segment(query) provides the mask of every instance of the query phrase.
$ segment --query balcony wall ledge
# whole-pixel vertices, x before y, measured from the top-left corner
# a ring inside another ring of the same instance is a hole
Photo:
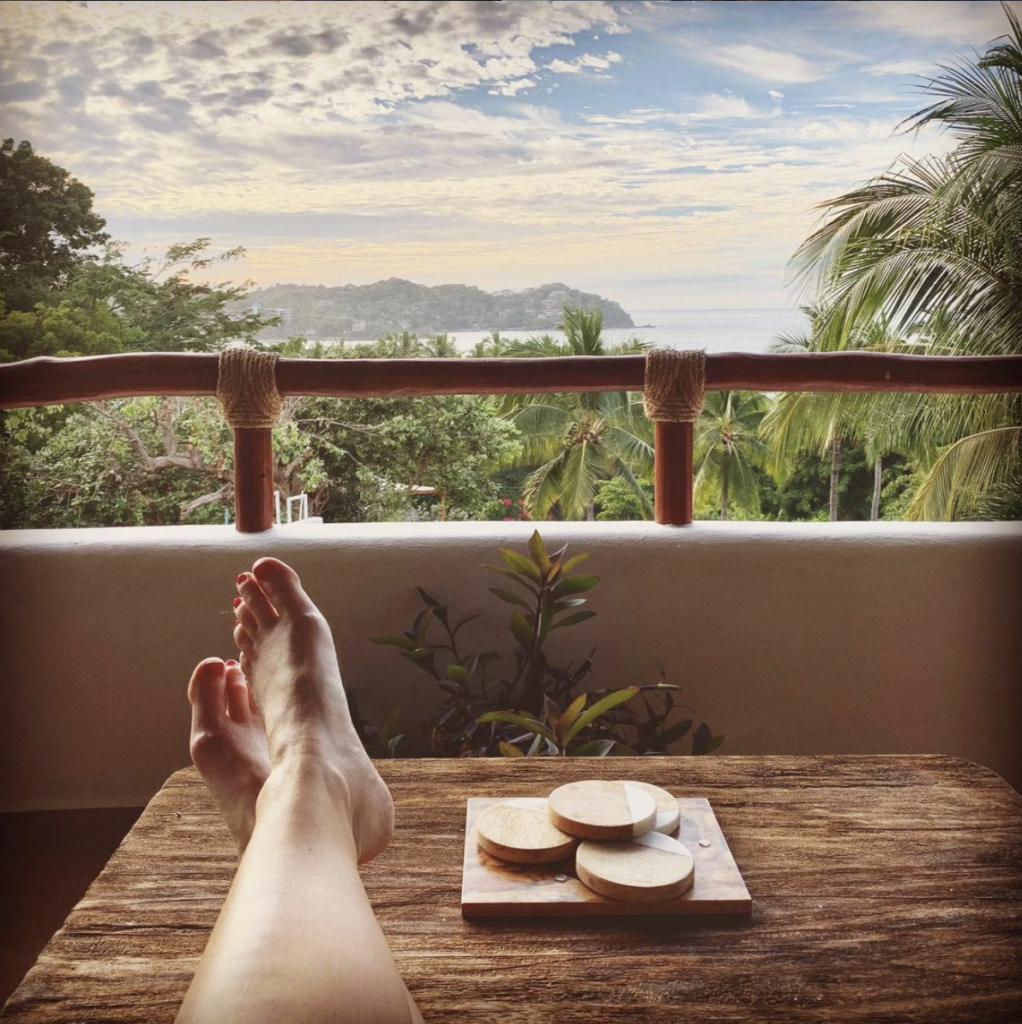
[[[1022,750],[1017,741],[1022,705],[1018,666],[1022,661],[1022,523],[697,523],[685,528],[601,522],[538,524],[548,543],[592,554],[585,567],[603,578],[588,597],[598,617],[551,639],[552,657],[577,662],[595,647],[592,688],[655,681],[662,668],[716,731],[728,736],[721,753],[948,753],[985,764],[1022,787]],[[368,637],[407,628],[420,605],[413,586],[421,584],[463,614],[486,613],[464,630],[467,649],[509,651],[507,608],[487,591],[497,580],[480,567],[498,560],[497,547],[524,545],[534,528],[529,522],[292,525],[243,536],[227,525],[12,531],[0,534],[0,810],[143,804],[169,773],[187,762],[188,709],[183,690],[194,663],[207,655],[231,656],[233,578],[255,558],[270,553],[294,564],[335,631],[345,678],[368,717],[379,722],[395,704],[404,708],[404,728],[413,733],[440,695],[425,675]]]

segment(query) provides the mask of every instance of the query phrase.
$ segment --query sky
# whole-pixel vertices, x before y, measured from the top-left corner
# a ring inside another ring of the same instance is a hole
[[[464,283],[494,291],[558,281],[617,300],[628,309],[784,307],[800,297],[785,282],[785,263],[819,218],[818,204],[885,170],[902,154],[942,153],[951,146],[946,136],[897,133],[898,123],[927,102],[920,86],[939,64],[970,57],[1008,26],[995,0],[776,2],[543,0],[343,2],[76,2],[0,2],[0,134],[25,140],[94,190],[96,209],[133,255],[204,235],[218,251],[244,245],[247,257],[219,279],[337,285],[403,277],[425,284]]]

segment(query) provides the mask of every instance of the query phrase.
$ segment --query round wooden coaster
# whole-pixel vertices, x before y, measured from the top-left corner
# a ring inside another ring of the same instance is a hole
[[[557,861],[569,856],[577,844],[577,840],[556,828],[549,818],[546,798],[514,798],[490,806],[480,814],[476,822],[477,843],[483,850],[502,860],[524,864],[539,864]]]
[[[611,899],[650,902],[670,900],[680,896],[692,886],[694,879],[694,860],[687,848],[677,840],[658,832],[653,831],[629,840],[606,843],[587,841],[581,843],[576,853],[576,871],[579,879],[592,890]]]
[[[667,791],[657,786],[648,783],[630,780],[623,780],[624,784],[640,788],[651,795],[656,803],[656,819],[652,830],[663,834],[672,835],[677,831],[681,818],[677,798]]]
[[[648,832],[655,824],[657,807],[654,798],[644,790],[624,782],[597,780],[590,780],[566,784],[554,790],[548,798],[550,819],[557,828],[566,833],[582,838],[608,841],[628,838]]]

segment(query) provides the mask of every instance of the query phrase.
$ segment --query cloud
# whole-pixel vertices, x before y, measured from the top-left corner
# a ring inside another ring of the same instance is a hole
[[[538,83],[533,79],[527,77],[504,82],[495,88],[488,91],[491,95],[510,96],[515,96],[521,91],[535,87]]]
[[[862,70],[916,53],[866,35],[852,60],[828,50],[814,65],[798,54],[812,52],[797,32],[747,44],[729,20],[723,42],[703,48],[722,57],[724,75],[677,55],[692,39],[672,18],[712,31],[712,5],[692,5],[675,16],[670,6],[582,0],[334,3],[8,3],[0,78],[7,134],[26,139],[95,190],[97,209],[134,242],[157,246],[208,233],[226,247],[245,243],[250,258],[237,277],[334,283],[398,275],[436,283],[460,279],[500,289],[567,277],[574,283],[622,280],[625,274],[693,281],[737,268],[780,276],[784,261],[813,224],[817,203],[884,169],[906,148],[919,155],[934,147],[926,138],[888,137],[898,117],[856,118],[855,109],[872,87],[877,103],[891,100],[895,82]],[[634,11],[663,31],[637,35]],[[755,80],[729,91],[733,69]],[[587,89],[563,88],[570,74]]]
[[[699,52],[700,58],[710,63],[736,71],[746,76],[779,83],[806,83],[825,77],[826,71],[815,63],[793,53],[747,44],[737,44],[705,49]]]
[[[867,73],[873,75],[931,75],[937,69],[933,62],[913,60],[900,60],[887,62],[868,66],[862,69]]]
[[[938,4],[921,4],[912,0],[858,0],[858,2],[834,5],[859,28],[870,31],[893,31],[903,35],[923,39],[946,39],[959,45],[970,44],[977,45],[1004,33],[1008,26],[1000,4],[981,0],[943,0]],[[1022,1],[1008,0],[1006,6],[1022,14]]]
[[[726,94],[714,94],[701,98],[690,117],[697,120],[738,118],[743,119],[752,119],[778,116],[780,112],[779,103],[780,94],[773,94],[775,101],[774,107],[768,109],[756,107],[743,97]]]
[[[584,54],[571,61],[556,59],[546,65],[546,69],[556,74],[576,74],[586,69],[603,70],[609,69],[613,64],[620,63],[623,59],[620,53],[610,51],[602,56],[594,54]]]

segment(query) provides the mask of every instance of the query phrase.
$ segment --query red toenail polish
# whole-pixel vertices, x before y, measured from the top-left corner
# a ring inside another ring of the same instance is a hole
[[[245,580],[247,574],[241,573],[236,578],[236,582],[238,585],[242,584]]]
[[[229,666],[238,666],[238,662],[234,659],[230,659],[225,663]]]
[[[239,596],[233,600],[232,604],[235,609],[242,604],[242,600]]]

